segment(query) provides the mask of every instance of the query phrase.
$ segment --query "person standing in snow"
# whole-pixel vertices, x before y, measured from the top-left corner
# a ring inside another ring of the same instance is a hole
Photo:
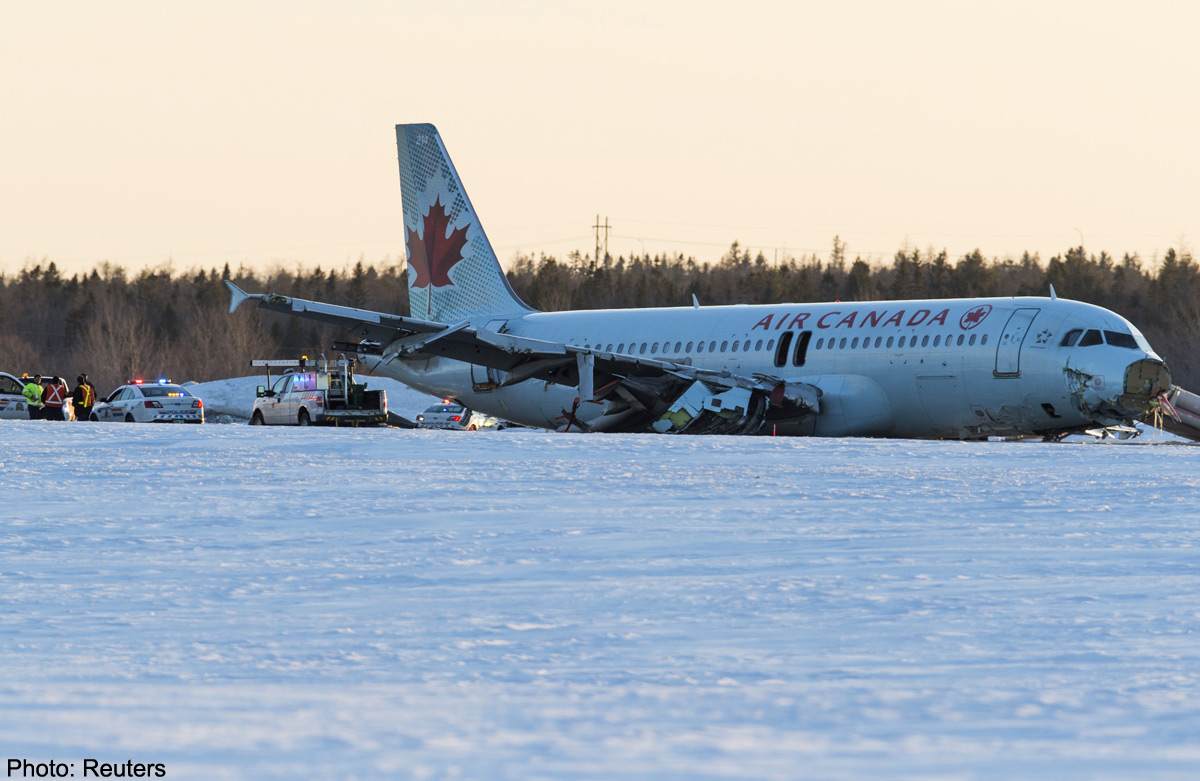
[[[67,387],[60,377],[54,376],[46,387],[42,394],[43,418],[47,420],[58,421],[65,421],[64,407],[68,393]]]
[[[23,387],[22,394],[26,400],[30,420],[36,420],[41,419],[42,407],[42,401],[41,401],[43,390],[41,384],[41,375],[34,375],[36,376]]]
[[[77,421],[83,421],[88,420],[95,402],[95,388],[88,382],[86,374],[82,374],[77,377],[77,382],[72,394],[72,400]]]

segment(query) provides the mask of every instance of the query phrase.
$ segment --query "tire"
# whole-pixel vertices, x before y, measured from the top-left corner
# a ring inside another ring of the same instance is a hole
[[[308,411],[304,409],[301,409],[298,415],[298,425],[304,427],[311,425],[311,420]]]
[[[473,424],[468,426],[467,430],[470,431],[477,431],[478,429],[479,428],[475,425]]]
[[[99,418],[94,412],[90,414],[89,419],[92,422],[99,422]]]
[[[265,425],[265,421],[260,411],[255,410],[249,422],[249,425],[256,426],[260,426]]]
[[[124,420],[128,423],[132,423],[136,422],[134,418],[131,413],[127,413]]]

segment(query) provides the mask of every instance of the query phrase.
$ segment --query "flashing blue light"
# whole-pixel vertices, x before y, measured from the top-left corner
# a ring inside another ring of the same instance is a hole
[[[163,385],[167,384],[171,381],[166,378],[161,378],[161,376],[158,380],[158,384]]]

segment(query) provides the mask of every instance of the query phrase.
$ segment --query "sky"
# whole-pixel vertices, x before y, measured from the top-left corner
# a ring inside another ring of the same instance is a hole
[[[522,253],[594,252],[593,223],[608,220],[610,254],[675,252],[715,261],[736,241],[771,258],[828,251],[836,234],[851,256],[885,261],[903,247],[1003,257],[1038,251],[1044,260],[1073,246],[1152,258],[1171,247],[1192,247],[1200,233],[1199,61],[1194,52],[1200,5],[1178,2],[1133,5],[1113,2],[759,2],[453,3],[258,1],[253,3],[67,2],[6,7],[0,45],[0,274],[51,259],[71,274],[107,262],[139,267],[332,267],[400,260],[404,247],[394,124],[425,121],[437,125],[502,263]]]

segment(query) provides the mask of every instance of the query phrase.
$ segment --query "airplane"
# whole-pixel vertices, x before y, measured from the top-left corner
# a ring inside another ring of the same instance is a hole
[[[509,284],[437,129],[431,124],[396,125],[411,312],[404,314],[377,312],[269,293],[246,293],[230,281],[231,313],[248,300],[264,309],[344,327],[355,341],[337,344],[371,371],[506,420],[559,431],[802,435],[916,438],[1061,437],[1074,432],[1127,427],[1157,411],[1172,387],[1170,369],[1134,325],[1110,310],[1057,297],[1026,297],[710,306],[655,308],[539,312],[520,300]]]

